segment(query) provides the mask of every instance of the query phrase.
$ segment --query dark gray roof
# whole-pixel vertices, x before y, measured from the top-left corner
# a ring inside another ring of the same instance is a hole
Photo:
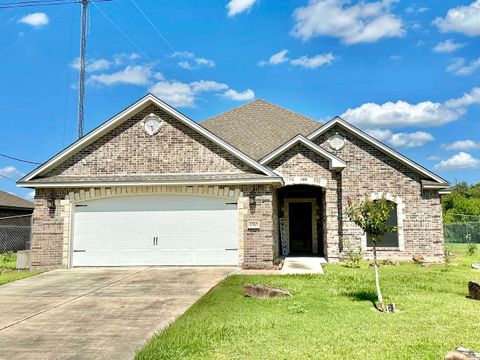
[[[156,175],[127,175],[75,176],[61,176],[41,177],[30,180],[27,184],[33,184],[37,183],[46,184],[53,184],[64,183],[81,185],[87,183],[94,183],[98,182],[103,183],[131,183],[133,184],[141,182],[150,183],[156,183],[161,182],[163,183],[185,181],[205,181],[220,182],[223,180],[234,180],[239,179],[243,180],[248,179],[254,180],[265,179],[270,179],[271,177],[262,174],[244,173],[224,173],[220,174],[216,173],[208,174],[185,174],[172,174],[164,175],[160,174]]]
[[[322,124],[319,122],[260,99],[239,107],[206,120],[201,123],[201,125],[222,139],[256,160],[259,160],[295,136],[299,134],[306,136],[319,128]]]
[[[33,203],[24,199],[11,194],[0,190],[0,207],[16,208],[29,209],[33,209]]]

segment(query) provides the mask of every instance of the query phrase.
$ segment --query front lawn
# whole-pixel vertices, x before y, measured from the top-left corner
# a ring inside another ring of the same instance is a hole
[[[427,267],[411,264],[403,264],[399,266],[381,266],[380,273],[383,289],[387,302],[395,302],[399,312],[394,314],[383,314],[374,309],[372,303],[375,299],[373,270],[364,263],[361,269],[350,269],[340,265],[326,265],[324,275],[262,276],[231,276],[202,298],[166,330],[151,339],[147,345],[137,354],[137,359],[351,359],[442,359],[447,352],[459,346],[468,347],[480,351],[480,302],[468,299],[467,281],[473,279],[480,279],[480,272],[469,269],[472,262],[480,262],[480,254],[471,257],[466,255],[464,246],[455,245],[451,249],[458,254],[453,266],[437,265]],[[242,286],[249,283],[263,283],[288,289],[294,296],[290,299],[259,300],[242,297]]]
[[[38,271],[16,270],[16,253],[8,253],[6,254],[0,254],[0,285],[17,280],[31,276],[39,273]]]

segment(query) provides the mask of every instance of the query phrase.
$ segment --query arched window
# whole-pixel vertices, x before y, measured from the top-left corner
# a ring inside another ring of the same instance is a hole
[[[383,238],[377,245],[379,247],[395,247],[395,248],[399,247],[399,237],[398,230],[385,234]],[[394,226],[398,227],[398,219],[397,204],[391,201],[389,201],[393,206],[390,211],[389,218],[387,222],[387,226]],[[373,243],[367,233],[367,247],[373,247]]]

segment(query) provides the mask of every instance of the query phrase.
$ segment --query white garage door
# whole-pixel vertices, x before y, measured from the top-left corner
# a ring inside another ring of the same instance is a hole
[[[115,266],[138,265],[238,265],[237,208],[236,204],[228,203],[225,199],[202,196],[174,195],[143,195],[119,197],[89,201],[75,205],[73,236],[73,266]]]

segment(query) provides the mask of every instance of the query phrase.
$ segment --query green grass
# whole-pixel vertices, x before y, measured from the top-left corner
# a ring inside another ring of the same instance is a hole
[[[17,280],[35,275],[40,272],[36,271],[16,270],[16,253],[7,253],[5,254],[0,254],[0,285]]]
[[[470,269],[471,262],[480,262],[480,255],[468,256],[465,252],[465,246],[455,245],[450,248],[457,255],[452,266],[438,265],[427,267],[406,263],[399,266],[381,266],[380,273],[383,292],[387,301],[395,303],[399,312],[392,314],[379,313],[372,304],[375,299],[373,270],[363,263],[361,269],[350,269],[340,265],[326,265],[324,275],[263,276],[231,276],[203,297],[167,329],[152,338],[144,348],[137,353],[136,359],[361,359],[442,359],[449,350],[462,346],[480,351],[480,327],[478,317],[480,310],[480,301],[467,299],[467,281],[475,278],[480,279],[480,273]],[[285,288],[294,295],[289,299],[260,300],[242,297],[242,286],[249,283],[262,283]]]

